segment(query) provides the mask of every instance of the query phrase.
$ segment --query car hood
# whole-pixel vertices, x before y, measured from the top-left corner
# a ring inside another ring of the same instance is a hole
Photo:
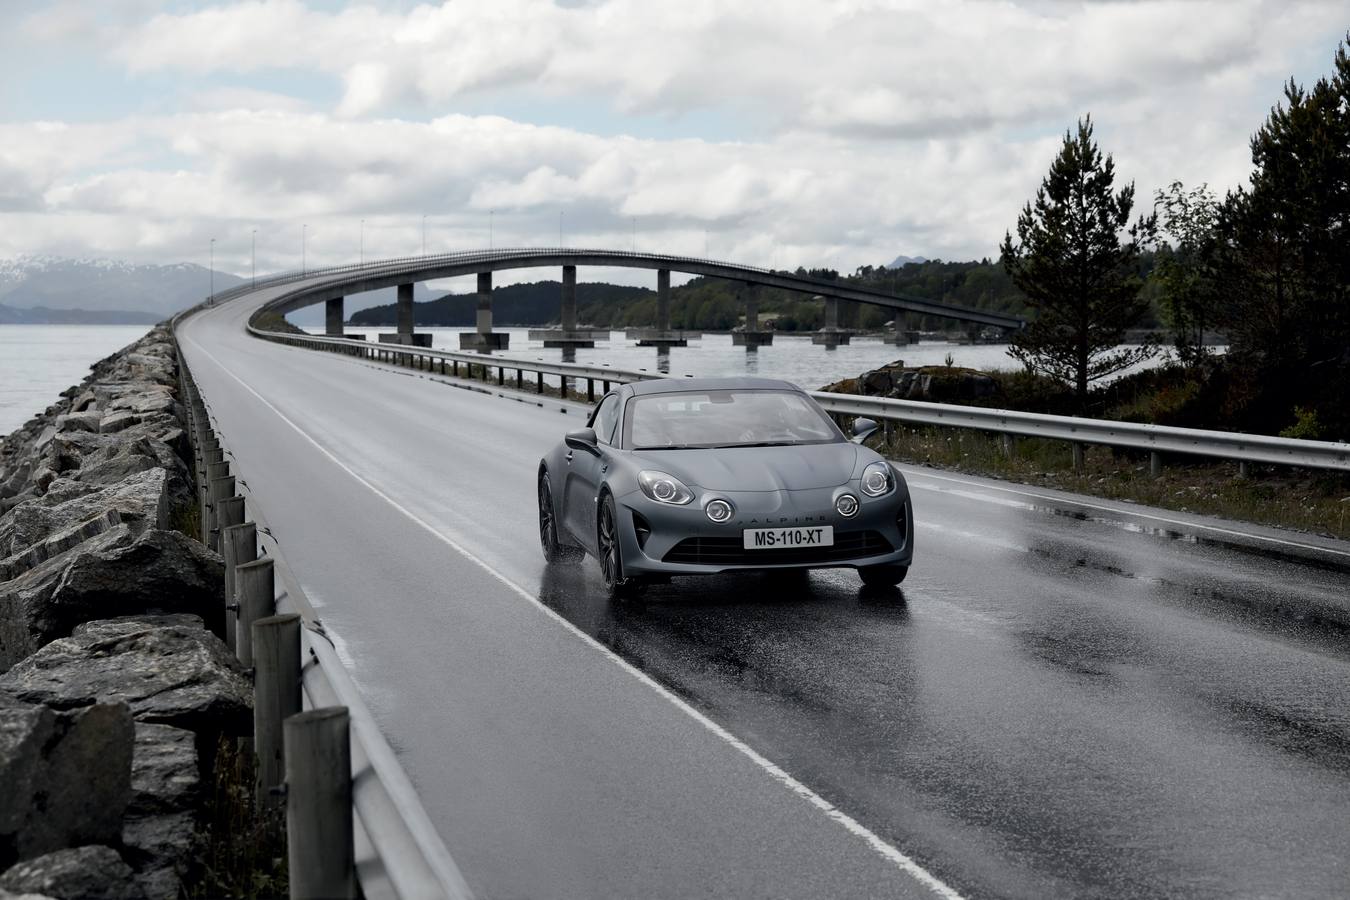
[[[690,486],[710,490],[732,492],[743,491],[803,490],[843,485],[853,476],[857,458],[857,446],[849,442],[778,447],[760,447],[634,451],[633,458],[641,468],[663,471],[680,479]]]

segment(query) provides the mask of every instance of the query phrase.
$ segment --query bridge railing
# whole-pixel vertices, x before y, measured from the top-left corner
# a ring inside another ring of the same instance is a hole
[[[251,495],[245,499],[246,519],[256,533],[260,547],[249,537],[250,548],[269,560],[275,580],[271,606],[277,613],[298,615],[301,620],[299,677],[305,710],[344,708],[349,724],[350,773],[332,773],[332,777],[349,777],[354,854],[353,865],[361,896],[373,900],[468,900],[473,896],[416,794],[414,788],[364,702],[354,682],[284,555],[284,537],[271,528],[263,511]],[[200,463],[203,442],[228,453],[229,436],[222,433],[179,348],[178,358],[194,453]],[[326,858],[309,860],[327,882],[342,875],[329,870],[340,861]],[[228,531],[209,508],[205,508],[204,529],[224,536]],[[173,318],[174,329],[183,318],[208,306],[205,302]],[[292,896],[297,878],[306,873],[292,871]],[[229,569],[233,558],[222,545]]]
[[[977,430],[996,434],[1061,440],[1078,446],[1099,445],[1149,452],[1215,458],[1253,464],[1272,464],[1350,472],[1350,443],[1316,441],[1065,416],[887,398],[816,392],[810,394],[828,412],[837,416],[863,416],[881,421]],[[249,331],[260,338],[367,358],[457,376],[461,367],[477,366],[489,374],[496,369],[498,384],[544,391],[544,375],[587,383],[586,399],[595,400],[597,383],[606,391],[613,384],[670,377],[659,373],[441,350],[314,335],[280,334],[250,326]],[[1161,456],[1154,457],[1155,468]]]

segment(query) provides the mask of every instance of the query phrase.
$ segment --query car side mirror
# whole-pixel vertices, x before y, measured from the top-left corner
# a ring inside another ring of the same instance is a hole
[[[854,420],[852,428],[853,434],[853,441],[860,444],[868,437],[878,429],[878,424],[874,419],[859,417]]]
[[[565,437],[565,443],[570,448],[583,450],[591,453],[598,454],[598,439],[594,428],[587,427],[567,433]]]

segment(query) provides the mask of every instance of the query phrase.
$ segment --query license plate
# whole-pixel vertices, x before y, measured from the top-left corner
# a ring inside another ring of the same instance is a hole
[[[743,549],[788,549],[833,546],[833,526],[820,526],[818,527],[802,527],[747,529],[743,530]]]

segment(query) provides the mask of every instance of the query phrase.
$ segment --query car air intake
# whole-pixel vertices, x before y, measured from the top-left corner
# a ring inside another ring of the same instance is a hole
[[[663,557],[663,562],[716,566],[767,566],[788,564],[819,565],[843,562],[891,553],[894,549],[889,541],[878,531],[836,531],[833,546],[825,547],[745,550],[742,535],[723,537],[696,537],[683,539]]]

